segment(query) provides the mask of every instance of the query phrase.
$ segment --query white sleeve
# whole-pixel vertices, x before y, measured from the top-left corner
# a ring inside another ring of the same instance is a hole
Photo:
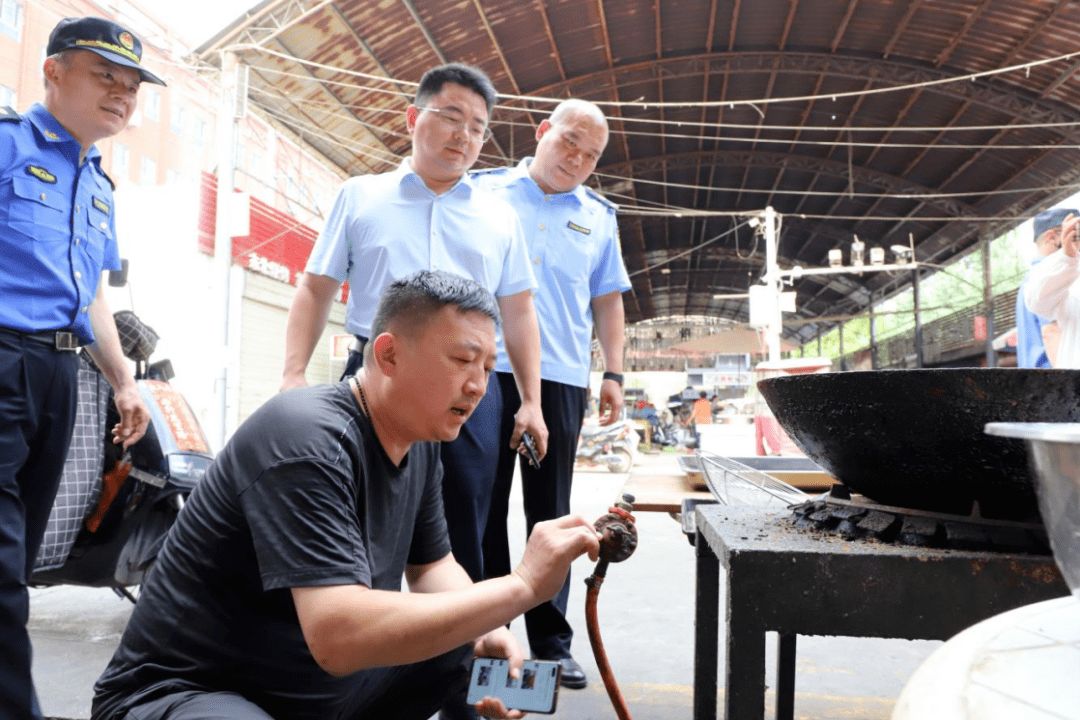
[[[1071,258],[1065,255],[1063,251],[1059,250],[1044,259],[1032,268],[1024,288],[1024,300],[1031,311],[1040,316],[1056,320],[1064,316],[1071,286],[1080,276],[1080,258]]]

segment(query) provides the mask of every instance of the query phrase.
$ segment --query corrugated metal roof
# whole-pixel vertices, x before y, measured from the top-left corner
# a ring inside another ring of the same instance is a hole
[[[623,250],[635,287],[626,300],[628,321],[697,314],[746,319],[746,301],[711,298],[714,293],[742,293],[762,273],[764,250],[747,227],[709,244],[736,224],[729,216],[702,217],[694,211],[751,212],[772,204],[785,218],[780,247],[781,265],[825,266],[829,248],[848,246],[855,232],[869,245],[887,246],[914,238],[919,260],[942,263],[1076,191],[1080,182],[1080,56],[956,82],[934,83],[1066,55],[1080,50],[1080,7],[1072,0],[359,0],[269,0],[255,7],[196,52],[204,62],[215,64],[221,48],[237,45],[242,61],[252,66],[251,102],[348,174],[386,171],[410,150],[403,116],[415,83],[426,69],[448,60],[477,64],[490,75],[501,94],[552,99],[574,96],[627,105],[607,106],[613,134],[593,181],[626,210],[620,216]],[[801,318],[851,313],[910,279],[869,274],[802,278],[796,284]],[[552,103],[504,98],[493,119],[494,140],[486,145],[479,166],[507,164],[533,152],[535,127]],[[790,329],[810,337],[818,328],[805,321]]]

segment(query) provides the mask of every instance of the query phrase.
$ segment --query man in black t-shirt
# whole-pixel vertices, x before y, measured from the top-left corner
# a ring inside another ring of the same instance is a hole
[[[537,527],[514,574],[474,584],[450,553],[442,502],[438,442],[454,439],[484,393],[495,360],[497,308],[491,294],[471,281],[442,272],[422,272],[391,284],[382,297],[362,370],[347,382],[289,391],[272,398],[240,427],[191,496],[170,533],[113,658],[95,687],[93,720],[229,718],[244,719],[429,718],[449,693],[465,684],[472,654],[509,658],[519,669],[525,652],[505,627],[510,620],[556,594],[573,560],[584,553],[596,560],[599,536],[585,519],[575,515]],[[495,718],[522,716],[487,698],[476,709]],[[400,593],[403,575],[411,592]]]

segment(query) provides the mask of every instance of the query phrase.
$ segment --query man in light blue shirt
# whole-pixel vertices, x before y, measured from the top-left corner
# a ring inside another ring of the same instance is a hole
[[[608,141],[608,128],[603,113],[593,104],[577,99],[562,102],[537,130],[536,157],[523,159],[517,166],[474,174],[480,185],[512,203],[521,218],[533,267],[539,282],[535,305],[541,329],[541,404],[549,434],[548,453],[538,469],[521,460],[525,513],[529,532],[536,523],[568,514],[575,453],[584,414],[592,355],[591,340],[595,328],[606,369],[599,391],[601,423],[609,424],[619,419],[622,407],[622,362],[624,335],[623,292],[631,286],[621,255],[615,205],[581,184],[591,175]],[[496,469],[494,492],[483,539],[485,577],[493,577],[510,569],[506,521],[517,446],[511,435],[516,392],[505,347],[500,346],[496,368],[502,400],[499,454],[476,464]],[[555,599],[526,613],[526,625],[533,656],[563,662],[563,686],[579,688],[586,686],[586,676],[569,652],[573,633],[565,617],[570,577]],[[454,478],[448,466],[443,491]]]
[[[406,109],[406,125],[412,137],[412,153],[393,172],[352,178],[344,183],[300,280],[288,316],[282,390],[306,386],[305,370],[326,324],[332,302],[346,279],[350,286],[345,328],[358,338],[344,375],[352,375],[362,362],[363,344],[370,335],[372,317],[382,291],[390,282],[420,270],[444,270],[472,279],[496,296],[503,319],[502,334],[522,397],[515,437],[528,430],[536,439],[541,453],[546,450],[547,434],[540,410],[540,343],[532,296],[537,284],[530,267],[517,214],[507,203],[477,188],[467,176],[490,132],[487,125],[497,97],[488,76],[474,67],[451,63],[428,71],[421,80],[414,103]]]

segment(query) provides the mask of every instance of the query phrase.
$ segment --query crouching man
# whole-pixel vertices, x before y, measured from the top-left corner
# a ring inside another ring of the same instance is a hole
[[[93,720],[275,719],[393,718],[425,720],[437,711],[446,696],[466,684],[472,655],[506,657],[519,669],[525,653],[505,626],[515,617],[556,595],[574,559],[585,553],[596,560],[599,536],[584,518],[571,516],[537,526],[514,573],[474,584],[451,554],[443,508],[439,442],[453,440],[483,395],[495,363],[498,311],[493,296],[474,282],[444,272],[421,272],[391,284],[381,298],[361,371],[346,381],[285,392],[271,399],[240,427],[194,492],[171,531],[112,660],[95,687]],[[491,717],[521,717],[497,700],[485,699],[476,710]],[[411,592],[400,593],[403,574]]]

